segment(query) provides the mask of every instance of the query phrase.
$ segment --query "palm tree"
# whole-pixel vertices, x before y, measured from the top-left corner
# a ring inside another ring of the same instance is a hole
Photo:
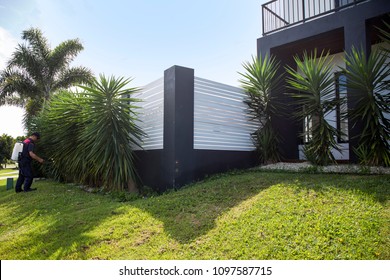
[[[84,67],[69,67],[70,64],[81,50],[83,50],[83,46],[78,39],[68,40],[63,42],[52,50],[47,40],[39,29],[32,28],[22,32],[22,39],[26,41],[26,44],[19,44],[8,63],[6,68],[0,72],[0,105],[8,104],[26,107],[26,121],[25,123],[28,127],[28,120],[35,115],[41,110],[43,103],[50,99],[54,92],[60,89],[64,89],[76,84],[88,82],[92,78],[92,74],[90,70]]]
[[[287,80],[291,88],[298,91],[291,94],[297,100],[297,104],[301,106],[302,110],[296,113],[298,118],[307,122],[305,134],[305,137],[308,142],[305,146],[305,154],[307,158],[315,164],[322,165],[336,162],[332,152],[332,148],[341,151],[336,140],[339,136],[336,128],[329,124],[325,117],[329,112],[333,111],[341,100],[336,99],[333,86],[334,80],[332,70],[332,60],[328,58],[328,54],[324,55],[322,52],[318,59],[316,50],[309,56],[305,51],[302,61],[297,55],[294,59],[297,65],[297,70],[290,67],[286,68],[290,76]]]
[[[253,119],[259,122],[259,129],[253,133],[252,137],[259,153],[262,162],[274,162],[279,161],[280,157],[278,146],[280,140],[272,125],[272,116],[280,112],[280,105],[276,100],[275,96],[271,94],[271,90],[276,90],[281,80],[281,76],[277,76],[279,65],[274,56],[265,55],[264,57],[260,55],[258,58],[252,56],[252,62],[246,62],[242,65],[246,71],[245,73],[238,73],[243,77],[240,80],[241,84],[247,95],[245,102],[249,108],[249,112]]]

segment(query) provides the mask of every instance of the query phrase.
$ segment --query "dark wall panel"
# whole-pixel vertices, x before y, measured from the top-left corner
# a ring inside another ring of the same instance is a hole
[[[200,180],[204,178],[208,175],[210,175],[224,172],[237,169],[243,169],[253,167],[259,164],[258,157],[256,152],[227,151],[202,150],[194,150],[194,180]]]
[[[148,151],[135,151],[135,163],[136,169],[141,180],[141,185],[148,186],[160,191],[164,191],[166,187],[170,184],[164,159],[164,150],[150,150]]]

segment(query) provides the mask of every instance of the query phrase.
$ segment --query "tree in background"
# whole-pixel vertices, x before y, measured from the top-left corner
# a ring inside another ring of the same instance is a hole
[[[11,159],[13,148],[15,141],[12,137],[6,134],[4,134],[0,136],[0,169],[2,169],[2,164],[4,164],[6,169],[6,167],[7,162]]]
[[[137,175],[134,167],[133,148],[139,143],[144,132],[134,123],[137,117],[134,111],[137,100],[130,96],[138,90],[135,88],[127,88],[130,80],[122,78],[107,78],[101,75],[99,80],[93,79],[89,86],[80,86],[84,92],[76,93],[63,91],[56,95],[47,105],[38,119],[34,126],[41,132],[41,146],[45,147],[44,156],[52,161],[50,169],[51,175],[63,180],[79,183],[93,187],[103,187],[109,190],[129,190],[137,180]]]
[[[297,112],[297,117],[302,120],[306,120],[311,125],[306,125],[307,129],[304,136],[308,141],[304,149],[306,158],[316,165],[324,165],[336,162],[332,153],[332,149],[340,150],[336,139],[340,136],[336,128],[329,124],[325,117],[330,112],[335,110],[337,105],[343,101],[336,98],[334,91],[334,81],[332,69],[332,61],[327,54],[322,53],[317,57],[316,49],[312,54],[308,55],[305,51],[302,61],[299,56],[295,56],[294,59],[297,65],[297,70],[288,66],[287,71],[290,75],[287,81],[292,89],[296,91],[290,94],[297,100],[296,102],[303,109]]]
[[[18,136],[15,138],[15,142],[20,142],[24,141],[27,137],[28,136]]]
[[[49,100],[55,91],[68,88],[76,84],[87,83],[92,77],[91,71],[84,67],[70,67],[70,63],[72,62],[79,52],[83,50],[83,46],[78,39],[68,40],[63,42],[52,50],[47,40],[39,29],[31,28],[22,32],[22,39],[27,42],[24,44],[19,44],[8,63],[6,68],[0,72],[0,105],[8,104],[22,106],[26,108],[25,125],[28,130],[30,120],[41,110],[43,103]]]
[[[247,95],[245,102],[249,108],[249,112],[253,119],[259,121],[259,129],[252,134],[253,139],[259,153],[261,161],[265,163],[279,161],[280,157],[278,146],[280,140],[272,125],[272,116],[281,112],[281,104],[278,104],[275,97],[271,94],[271,90],[276,90],[281,80],[281,76],[277,76],[277,72],[279,68],[279,64],[274,57],[266,55],[264,57],[260,55],[259,57],[252,57],[252,62],[246,62],[242,65],[246,71],[245,73],[238,73],[243,77],[240,80],[241,84]]]

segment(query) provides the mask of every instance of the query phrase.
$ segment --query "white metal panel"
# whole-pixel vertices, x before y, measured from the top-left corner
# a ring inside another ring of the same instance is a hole
[[[164,80],[165,79],[161,78],[141,88],[140,92],[139,92],[132,97],[142,100],[138,105],[140,107],[137,111],[139,120],[136,122],[147,135],[141,140],[144,140],[140,144],[144,150],[148,150],[163,149],[163,145],[164,115]]]
[[[332,149],[331,151],[333,155],[336,160],[349,160],[349,144],[347,143],[341,143],[340,142],[339,147],[341,150],[341,152],[337,151],[338,150]],[[299,154],[299,159],[302,160],[306,160],[306,157],[304,153],[304,145],[300,145],[298,146]]]
[[[258,127],[258,123],[252,121],[248,112],[247,105],[243,102],[246,96],[245,92],[239,88],[196,77],[195,76],[194,86],[194,149],[217,150],[246,151],[250,151],[255,150],[251,135]]]

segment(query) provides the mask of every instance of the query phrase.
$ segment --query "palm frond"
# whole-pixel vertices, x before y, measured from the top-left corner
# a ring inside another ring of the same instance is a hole
[[[22,39],[26,40],[30,45],[35,56],[39,57],[43,59],[47,58],[50,53],[50,48],[49,44],[47,40],[43,35],[42,31],[36,28],[31,28],[22,32]]]
[[[58,79],[53,83],[52,90],[55,91],[61,89],[65,89],[78,84],[85,84],[92,80],[93,76],[92,72],[87,68],[85,67],[73,67],[64,70],[58,75]]]
[[[20,103],[22,106],[26,99],[31,98],[39,94],[40,90],[35,83],[26,72],[19,69],[10,68],[6,68],[5,70],[0,73],[1,77],[0,84],[0,101],[11,97],[15,100],[19,99],[21,102]]]
[[[68,67],[75,58],[84,48],[79,39],[74,39],[72,40],[67,40],[61,43],[56,47],[52,50],[47,60],[48,67],[50,71],[49,75],[54,76],[61,70]]]

